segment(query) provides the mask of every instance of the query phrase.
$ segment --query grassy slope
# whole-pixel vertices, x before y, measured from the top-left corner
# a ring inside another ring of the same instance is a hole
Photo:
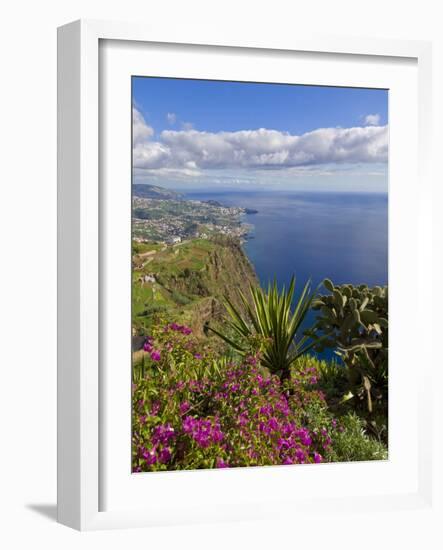
[[[191,326],[197,334],[201,332],[206,321],[220,321],[223,312],[222,299],[226,294],[235,301],[239,298],[236,291],[240,288],[246,291],[249,284],[258,284],[253,269],[238,243],[231,239],[208,240],[194,239],[187,242],[172,246],[150,243],[133,243],[133,326],[137,334],[142,334],[147,332],[155,316],[161,316],[171,321],[185,322]],[[140,280],[147,275],[155,275],[156,282],[147,282]]]

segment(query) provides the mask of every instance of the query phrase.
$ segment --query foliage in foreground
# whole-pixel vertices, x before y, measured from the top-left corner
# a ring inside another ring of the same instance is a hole
[[[239,290],[239,294],[247,315],[242,314],[233,304],[230,300],[226,298],[226,308],[230,317],[227,322],[228,326],[237,338],[228,337],[226,333],[209,328],[245,357],[249,352],[249,343],[252,337],[260,337],[262,344],[262,351],[261,362],[270,372],[279,376],[282,381],[289,377],[291,367],[298,358],[312,348],[315,343],[310,341],[308,336],[300,335],[301,326],[309,310],[314,297],[310,290],[310,281],[306,283],[298,299],[294,305],[295,278],[293,275],[288,289],[279,290],[276,281],[265,290],[259,287],[249,287],[253,305],[251,306],[246,296]]]
[[[190,328],[173,323],[157,327],[145,343],[143,360],[134,367],[133,398],[133,450],[132,463],[134,472],[183,469],[310,463],[350,460],[366,460],[386,458],[385,447],[367,436],[359,419],[351,414],[338,419],[329,412],[324,393],[318,388],[321,375],[320,362],[306,356],[294,362],[291,376],[282,381],[262,365],[263,358],[258,346],[236,362],[215,358],[211,349],[193,338]]]
[[[343,399],[353,399],[355,409],[361,411],[375,429],[387,431],[387,424],[386,420],[388,411],[388,288],[346,285],[336,286],[328,278],[323,283],[329,294],[318,297],[313,303],[313,309],[318,311],[317,322],[313,330],[306,332],[314,338],[321,338],[316,348],[320,352],[326,347],[333,347],[342,359],[346,367],[347,382]]]

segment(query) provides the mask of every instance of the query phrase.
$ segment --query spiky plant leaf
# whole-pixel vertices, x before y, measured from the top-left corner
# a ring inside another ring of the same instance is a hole
[[[301,355],[313,348],[316,343],[306,335],[301,334],[301,327],[315,297],[315,293],[311,293],[310,280],[306,283],[297,301],[294,304],[295,284],[295,277],[292,277],[288,288],[284,287],[279,291],[276,281],[269,284],[267,290],[250,286],[250,300],[240,291],[239,295],[245,314],[240,312],[229,299],[225,300],[226,309],[229,315],[228,325],[231,331],[245,341],[256,335],[263,337],[262,364],[283,378],[289,375],[291,365]],[[209,329],[240,353],[247,354],[248,345],[243,346],[214,328]]]

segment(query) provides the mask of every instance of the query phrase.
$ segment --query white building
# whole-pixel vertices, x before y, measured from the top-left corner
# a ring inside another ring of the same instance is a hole
[[[182,239],[181,238],[180,236],[173,236],[168,239],[168,242],[171,244],[175,244],[180,243]]]

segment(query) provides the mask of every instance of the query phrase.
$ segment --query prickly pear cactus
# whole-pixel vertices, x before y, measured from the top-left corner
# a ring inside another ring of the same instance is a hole
[[[317,340],[316,350],[320,352],[328,347],[334,348],[346,366],[349,385],[349,391],[345,397],[354,398],[364,402],[369,414],[381,409],[387,414],[388,362],[388,287],[377,286],[370,288],[366,285],[355,286],[348,284],[337,286],[328,279],[324,279],[323,285],[328,294],[318,295],[311,307],[318,312],[315,325],[307,334]]]

